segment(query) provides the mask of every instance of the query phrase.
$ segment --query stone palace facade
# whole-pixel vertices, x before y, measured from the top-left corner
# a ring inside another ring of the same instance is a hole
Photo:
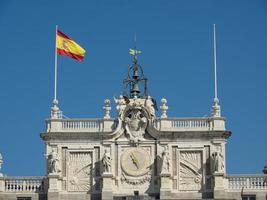
[[[100,119],[64,119],[56,101],[54,101],[51,110],[51,117],[46,120],[46,130],[40,135],[46,146],[47,175],[43,177],[15,177],[4,175],[4,171],[0,175],[0,200],[76,200],[99,199],[107,200],[154,199],[187,199],[245,200],[266,199],[267,189],[266,174],[244,175],[230,175],[226,173],[225,152],[225,146],[231,133],[225,126],[225,119],[221,117],[219,101],[215,97],[213,107],[213,111],[210,117],[188,118],[172,118],[167,115],[168,108],[166,99],[162,97],[159,113],[155,100],[147,94],[147,80],[137,60],[137,49],[132,49],[133,62],[124,81],[125,92],[115,99],[117,115],[114,119],[110,117],[111,104],[110,100],[104,100],[104,117]],[[0,169],[3,162],[2,156],[0,154]]]

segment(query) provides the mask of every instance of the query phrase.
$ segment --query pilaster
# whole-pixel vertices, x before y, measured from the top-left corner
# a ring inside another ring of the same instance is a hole
[[[61,199],[59,197],[59,191],[61,190],[61,186],[59,178],[59,175],[55,174],[52,174],[48,175],[48,193],[47,195],[49,200],[57,200]]]
[[[224,198],[225,194],[225,178],[224,173],[215,172],[213,175],[214,179],[214,199],[219,199]]]
[[[5,181],[3,176],[4,175],[0,173],[0,193],[3,192],[4,192],[5,188]]]
[[[171,177],[170,173],[162,173],[160,176],[161,180],[160,195],[160,199],[170,199],[171,189]]]
[[[102,177],[103,179],[102,197],[102,200],[113,200],[113,189],[112,191],[113,186],[113,182],[112,177],[114,176],[110,173],[103,173]]]

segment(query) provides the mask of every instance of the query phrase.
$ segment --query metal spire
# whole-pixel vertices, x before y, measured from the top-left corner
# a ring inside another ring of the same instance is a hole
[[[217,64],[216,41],[216,27],[214,23],[213,26],[213,48],[214,64],[214,97],[212,109],[212,116],[215,117],[221,117],[221,112],[219,103],[217,87]]]
[[[132,55],[133,59],[133,61],[136,65],[137,63],[137,55],[142,53],[139,49],[138,51],[136,47],[137,45],[137,36],[135,32],[134,37],[134,48],[130,48],[129,50],[129,54]]]
[[[124,84],[124,95],[133,98],[146,97],[147,95],[147,78],[144,76],[143,69],[139,63],[138,65],[138,62],[137,55],[143,53],[139,50],[137,50],[136,45],[137,38],[135,32],[134,39],[134,47],[129,49],[129,54],[132,56],[133,62],[130,66],[128,70],[128,74],[126,78],[125,78],[123,82]],[[143,90],[140,90],[139,87],[139,83],[141,83],[140,86],[142,85],[144,87]],[[127,91],[128,89],[128,93]]]

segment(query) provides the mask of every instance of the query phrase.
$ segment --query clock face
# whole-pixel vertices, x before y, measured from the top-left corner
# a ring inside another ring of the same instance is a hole
[[[151,161],[150,156],[148,152],[141,148],[131,148],[124,151],[121,157],[121,166],[123,170],[127,175],[134,176],[140,176],[146,174],[150,169]]]

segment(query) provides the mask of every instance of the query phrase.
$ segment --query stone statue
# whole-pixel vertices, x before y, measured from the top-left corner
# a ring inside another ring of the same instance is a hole
[[[149,95],[146,101],[145,100],[146,107],[153,118],[154,116],[155,118],[155,110],[154,106],[155,106],[153,101],[151,97]]]
[[[102,160],[103,168],[103,172],[106,173],[110,173],[111,171],[111,160],[112,160],[110,155],[106,149],[105,150]]]
[[[212,155],[213,159],[213,171],[216,172],[224,172],[224,158],[222,153],[221,150],[216,152],[215,151]]]
[[[117,112],[119,116],[119,118],[126,107],[126,103],[125,100],[121,94],[117,100],[114,96],[114,100],[117,105],[116,108]]]
[[[49,173],[57,173],[61,172],[60,166],[59,163],[58,155],[53,149],[52,151],[48,156],[48,169]]]
[[[165,146],[163,151],[162,154],[162,169],[161,173],[169,173],[170,171],[170,158],[168,148],[169,147]]]

